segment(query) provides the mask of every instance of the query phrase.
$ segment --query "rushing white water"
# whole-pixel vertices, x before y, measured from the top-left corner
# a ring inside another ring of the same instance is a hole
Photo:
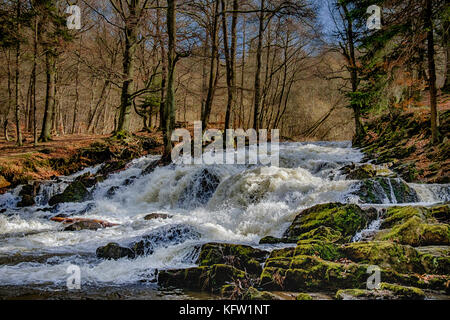
[[[211,241],[230,242],[256,245],[263,236],[281,236],[300,210],[320,203],[335,202],[359,202],[358,197],[353,195],[355,181],[346,181],[338,169],[348,164],[361,162],[364,154],[352,148],[350,142],[321,142],[316,143],[286,143],[280,145],[280,167],[263,167],[239,165],[174,165],[156,168],[152,173],[144,175],[143,170],[158,157],[146,157],[135,160],[123,171],[113,174],[90,190],[92,195],[91,199],[81,203],[67,203],[58,205],[55,209],[49,209],[47,203],[50,197],[63,191],[72,180],[87,172],[96,173],[100,167],[88,168],[72,176],[42,184],[34,207],[21,209],[15,207],[19,198],[20,187],[11,192],[0,196],[0,209],[5,212],[0,214],[0,258],[16,256],[17,263],[0,265],[0,285],[37,285],[41,284],[64,285],[67,278],[66,268],[73,263],[81,267],[82,284],[98,285],[135,283],[154,279],[155,269],[188,267],[195,263],[198,245]],[[190,238],[175,244],[158,244],[152,254],[134,259],[102,260],[95,256],[96,249],[111,242],[126,245],[136,239],[176,225],[188,226],[200,235],[199,239]],[[49,217],[64,213],[69,216],[104,220],[119,225],[95,231],[86,230],[75,232],[63,231],[60,223],[49,221]],[[411,184],[424,205],[448,200],[448,186]],[[144,220],[145,216],[154,212],[171,214],[171,219]],[[378,229],[380,218],[353,239],[358,240],[364,238],[364,233]],[[397,202],[391,185],[391,193],[388,198],[395,200],[382,206],[392,205]]]

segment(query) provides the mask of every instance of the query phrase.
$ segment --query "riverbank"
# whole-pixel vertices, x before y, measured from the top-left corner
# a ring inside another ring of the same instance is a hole
[[[0,141],[0,194],[21,184],[28,184],[33,181],[46,181],[58,176],[73,174],[85,168],[107,162],[114,163],[114,170],[124,169],[126,164],[134,159],[150,154],[160,154],[162,150],[162,134],[157,133],[143,133],[135,134],[124,140],[113,139],[109,136],[87,135],[72,135],[56,137],[52,141],[34,146],[30,137],[23,147],[17,147],[14,142]]]
[[[428,183],[450,183],[450,143],[449,139],[450,129],[450,110],[441,106],[440,115],[440,125],[441,143],[433,146],[430,141],[431,135],[429,113],[426,109],[421,112],[405,112],[394,116],[384,115],[366,122],[367,137],[358,145],[367,156],[366,159],[378,164],[386,164],[388,168],[396,172],[407,182]]]

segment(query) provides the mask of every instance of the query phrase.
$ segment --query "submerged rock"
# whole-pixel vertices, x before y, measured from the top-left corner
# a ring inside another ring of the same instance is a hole
[[[68,224],[68,226],[64,228],[64,231],[71,231],[92,230],[96,230],[114,226],[118,225],[105,221],[92,219],[76,218],[69,218],[57,216],[49,219],[56,222],[60,222],[64,224]]]
[[[17,203],[17,207],[21,208],[24,207],[28,207],[32,206],[36,204],[35,199],[39,189],[39,181],[38,183],[37,181],[32,184],[28,184],[23,186],[19,194],[20,198],[21,196],[21,201]]]
[[[88,189],[84,185],[81,181],[74,181],[65,189],[63,193],[54,196],[50,199],[48,204],[51,206],[61,203],[74,202],[81,202],[86,199],[89,193]]]
[[[144,218],[144,220],[148,220],[163,219],[168,219],[172,218],[172,216],[168,214],[158,213],[151,213],[153,214],[146,215]]]
[[[111,260],[111,259],[116,260],[123,258],[128,258],[133,259],[135,258],[135,254],[133,250],[129,248],[123,247],[116,243],[109,243],[108,245],[101,247],[97,248],[96,253],[97,257],[99,258]]]
[[[357,183],[357,190],[352,193],[359,197],[362,203],[378,204],[389,203],[411,203],[418,202],[419,198],[416,191],[408,186],[406,182],[400,179],[378,177],[371,179],[366,179]]]

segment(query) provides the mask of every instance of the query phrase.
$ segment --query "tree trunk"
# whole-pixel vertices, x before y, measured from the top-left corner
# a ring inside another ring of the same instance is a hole
[[[39,140],[45,142],[51,140],[52,119],[52,115],[55,97],[54,98],[55,90],[55,79],[56,71],[55,69],[56,59],[52,52],[50,52],[50,48],[46,48],[45,58],[46,72],[46,95],[44,109],[44,113],[43,124],[41,134]]]
[[[437,144],[439,141],[437,106],[437,100],[436,77],[436,71],[434,55],[434,31],[432,19],[432,0],[426,0],[425,27],[427,31],[427,45],[428,49],[427,52],[428,56],[429,86],[430,97],[431,117],[431,130],[432,136],[431,140],[432,144]]]
[[[177,62],[176,51],[176,0],[168,0],[167,17],[168,47],[168,73],[167,94],[164,113],[165,117],[164,140],[164,148],[163,161],[171,161],[172,146],[171,135],[172,137],[172,132],[175,126],[175,107],[174,84],[175,67]]]
[[[125,42],[125,48],[123,58],[123,76],[124,78],[122,84],[121,101],[120,110],[116,132],[117,133],[129,133],[130,118],[132,107],[132,102],[130,98],[135,68],[135,55],[137,40],[137,32],[138,26],[135,17],[131,15],[124,32]]]
[[[259,110],[261,102],[261,77],[262,55],[262,47],[264,28],[264,18],[265,0],[261,0],[261,3],[259,19],[259,24],[258,39],[256,57],[256,67],[254,88],[255,92],[254,93],[254,104],[253,125],[253,129],[258,130],[258,126]]]
[[[17,40],[16,49],[15,72],[15,114],[16,130],[17,146],[23,146],[22,135],[20,125],[20,103],[19,99],[20,73],[19,66],[20,68],[20,40]],[[17,18],[17,34],[20,38],[21,27],[20,22],[21,9],[20,0],[18,0],[17,3],[16,20]]]
[[[205,105],[202,116],[202,126],[203,130],[206,130],[208,125],[215,93],[217,81],[218,73],[217,74],[218,68],[218,33],[219,30],[218,25],[218,19],[219,7],[218,0],[215,0],[215,7],[213,21],[213,27],[211,39],[211,52],[209,84]]]

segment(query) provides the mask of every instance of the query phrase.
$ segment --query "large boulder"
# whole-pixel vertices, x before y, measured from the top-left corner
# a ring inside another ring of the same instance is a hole
[[[412,217],[402,224],[396,225],[391,229],[386,230],[377,234],[376,239],[383,240],[390,240],[399,243],[414,246],[441,245],[450,245],[450,225],[438,223],[428,223],[419,217],[415,216]]]
[[[378,178],[366,179],[357,183],[356,190],[353,194],[357,195],[362,203],[378,204],[389,203],[411,203],[418,202],[419,198],[416,191],[408,186],[406,182],[398,178],[376,177]]]
[[[174,287],[194,290],[203,291],[219,291],[225,285],[245,280],[246,275],[244,271],[237,269],[229,265],[221,264],[215,264],[217,265],[197,267],[187,269],[171,270],[163,270],[158,273],[158,284],[164,287]]]
[[[264,262],[269,253],[265,251],[253,248],[249,246],[219,243],[207,243],[202,246],[197,263],[201,266],[210,266],[216,264],[226,264],[247,272],[252,274],[256,274],[259,276],[262,270],[261,264]]]
[[[354,204],[328,203],[330,204],[325,204],[317,205],[311,208],[304,210],[298,214],[291,225],[285,233],[284,232],[283,238],[293,240],[303,239],[302,235],[322,226],[329,227],[335,231],[329,231],[334,234],[334,238],[338,236],[337,231],[341,233],[343,237],[349,240],[357,232],[364,228],[372,217],[369,216],[369,213],[363,210],[358,206]],[[323,230],[319,232],[325,232]]]
[[[81,181],[74,181],[65,189],[63,193],[53,196],[49,201],[49,206],[53,206],[60,203],[75,202],[80,202],[84,201],[87,197],[89,193],[88,189],[84,185]]]

